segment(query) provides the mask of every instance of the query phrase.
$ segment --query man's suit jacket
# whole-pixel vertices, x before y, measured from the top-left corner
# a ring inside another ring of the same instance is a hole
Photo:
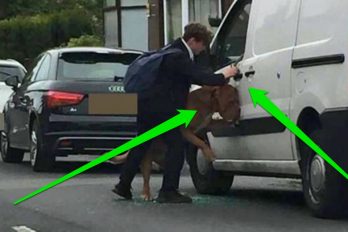
[[[177,113],[175,109],[185,109],[187,98],[191,84],[215,86],[218,86],[226,84],[226,80],[222,74],[215,74],[209,69],[196,64],[191,60],[187,49],[180,38],[169,45],[169,49],[173,48],[180,49],[182,52],[172,54],[165,56],[160,69],[160,78],[158,78],[158,86],[165,86],[164,88],[156,98],[152,100],[152,103],[157,110],[158,111]]]

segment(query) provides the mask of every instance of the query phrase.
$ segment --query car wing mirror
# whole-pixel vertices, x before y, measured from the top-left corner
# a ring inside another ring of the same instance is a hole
[[[12,87],[14,91],[17,89],[20,82],[19,81],[19,77],[17,76],[11,76],[9,77],[5,80],[5,84],[8,86]]]

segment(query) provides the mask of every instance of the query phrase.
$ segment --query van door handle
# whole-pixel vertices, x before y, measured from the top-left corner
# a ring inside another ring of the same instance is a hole
[[[28,98],[26,97],[19,97],[20,103],[20,104],[25,105],[28,103]]]
[[[256,72],[253,70],[251,71],[245,72],[244,74],[247,78],[251,76],[255,75]]]
[[[27,102],[27,98],[23,97],[19,97],[19,99],[22,103],[26,103]]]

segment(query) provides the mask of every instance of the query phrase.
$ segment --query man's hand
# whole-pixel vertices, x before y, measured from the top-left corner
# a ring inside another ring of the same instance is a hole
[[[230,65],[226,67],[222,70],[222,73],[226,79],[228,79],[234,76],[239,72],[238,68],[237,68],[234,66]]]

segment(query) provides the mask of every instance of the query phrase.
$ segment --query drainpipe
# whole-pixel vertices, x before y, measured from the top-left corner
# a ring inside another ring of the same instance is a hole
[[[182,0],[182,5],[181,3],[182,11],[182,33],[184,33],[184,29],[185,27],[189,22],[189,0]]]

